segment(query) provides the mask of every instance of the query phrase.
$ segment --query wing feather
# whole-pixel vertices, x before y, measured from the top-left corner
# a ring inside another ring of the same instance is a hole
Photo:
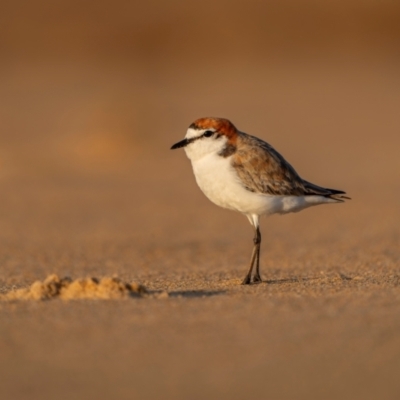
[[[246,189],[256,193],[285,196],[300,196],[317,195],[331,198],[338,201],[347,197],[339,195],[346,193],[340,190],[328,189],[313,184],[302,179],[291,165],[270,145],[262,140],[244,133],[240,132],[238,138],[238,145],[235,152],[232,157],[232,165],[235,169],[239,178]]]

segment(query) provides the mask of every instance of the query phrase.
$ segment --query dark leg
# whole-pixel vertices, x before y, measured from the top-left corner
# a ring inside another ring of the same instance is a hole
[[[261,234],[258,226],[257,229],[257,247],[256,266],[256,270],[253,280],[254,283],[258,283],[262,282],[262,279],[260,273],[260,256],[261,238]]]
[[[246,276],[242,282],[242,285],[246,285],[251,283],[251,279],[252,271],[257,254],[257,249],[256,244],[253,248],[252,255],[251,257],[249,270]]]
[[[261,279],[259,269],[259,257],[260,251],[261,235],[258,226],[255,231],[255,235],[253,241],[254,245],[252,255],[251,257],[249,270],[247,274],[242,283],[242,285],[261,282]],[[255,262],[256,264],[256,272],[254,278],[252,282],[251,275],[252,277],[252,272]]]

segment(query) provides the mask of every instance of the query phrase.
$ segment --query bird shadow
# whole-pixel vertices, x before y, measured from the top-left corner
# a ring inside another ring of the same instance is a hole
[[[188,290],[186,291],[179,291],[169,292],[169,296],[172,297],[176,297],[195,298],[210,297],[225,294],[227,290],[214,290],[216,291],[208,290]]]
[[[169,291],[168,293],[168,297],[171,298],[200,298],[211,297],[225,294],[228,291],[224,290],[180,290],[176,291]],[[159,295],[163,293],[163,291],[155,291],[150,294],[156,295],[155,296]]]
[[[319,279],[317,278],[307,278],[300,277],[302,278],[296,277],[291,277],[293,278],[288,278],[269,280],[264,280],[260,283],[272,284],[279,285],[279,284],[292,283],[300,283],[306,281],[310,281]]]

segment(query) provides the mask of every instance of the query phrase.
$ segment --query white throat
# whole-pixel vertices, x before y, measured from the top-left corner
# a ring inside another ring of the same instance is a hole
[[[187,145],[184,149],[188,158],[193,162],[198,160],[208,155],[217,154],[223,150],[226,146],[227,140],[226,136],[222,135],[218,137],[213,136],[211,137],[201,137],[208,129],[201,130],[197,130],[189,128],[186,134],[185,139],[194,139],[191,143]]]

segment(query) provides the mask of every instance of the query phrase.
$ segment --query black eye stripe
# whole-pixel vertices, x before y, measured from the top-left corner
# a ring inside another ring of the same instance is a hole
[[[215,133],[216,133],[215,131],[207,130],[200,136],[195,137],[187,139],[186,138],[183,142],[182,140],[182,146],[179,147],[183,147],[192,143],[204,137],[210,137]],[[222,135],[218,134],[217,137],[218,138]],[[183,143],[184,141],[184,145]],[[175,148],[177,148],[176,146]]]

